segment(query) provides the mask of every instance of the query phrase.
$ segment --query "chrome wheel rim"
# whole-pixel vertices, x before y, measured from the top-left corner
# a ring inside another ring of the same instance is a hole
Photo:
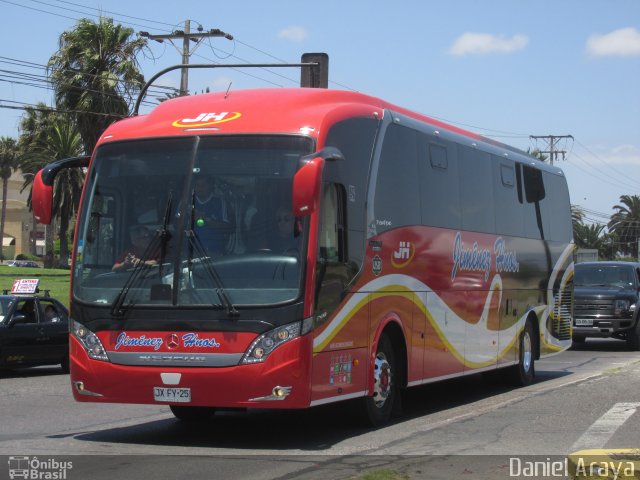
[[[392,375],[391,366],[388,361],[385,354],[382,352],[378,352],[375,359],[374,370],[374,383],[373,398],[377,408],[382,408],[390,395],[392,382]]]
[[[531,367],[532,361],[532,345],[531,338],[528,332],[525,330],[523,334],[522,345],[522,367],[525,372],[529,372]]]

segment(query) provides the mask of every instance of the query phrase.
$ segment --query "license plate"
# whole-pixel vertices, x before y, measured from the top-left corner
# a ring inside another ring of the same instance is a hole
[[[578,326],[592,326],[593,324],[593,320],[591,319],[584,319],[576,318],[575,321],[575,325]]]
[[[154,400],[161,402],[186,403],[191,402],[191,392],[190,388],[174,388],[154,387]]]

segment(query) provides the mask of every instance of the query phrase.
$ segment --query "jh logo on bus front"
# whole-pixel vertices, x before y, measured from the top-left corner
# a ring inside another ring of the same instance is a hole
[[[184,118],[176,120],[172,123],[172,126],[180,128],[206,127],[238,119],[243,115],[239,112],[202,112],[191,118]]]

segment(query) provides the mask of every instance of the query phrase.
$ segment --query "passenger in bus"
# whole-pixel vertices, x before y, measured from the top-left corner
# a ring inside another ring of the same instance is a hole
[[[277,250],[285,253],[299,250],[299,237],[295,237],[295,218],[290,209],[284,208],[279,208],[276,213],[277,234],[274,240],[272,238],[272,243]]]
[[[216,194],[211,180],[207,177],[198,177],[195,182],[194,190],[195,228],[195,232],[198,238],[209,255],[224,253],[229,234],[234,231],[233,217],[230,212],[229,207],[222,194]]]
[[[147,249],[152,240],[151,232],[144,226],[139,225],[133,227],[130,231],[131,243],[120,255],[116,260],[111,271],[119,271],[133,268],[139,264]],[[160,255],[159,246],[149,253],[144,263],[149,266],[157,265]]]

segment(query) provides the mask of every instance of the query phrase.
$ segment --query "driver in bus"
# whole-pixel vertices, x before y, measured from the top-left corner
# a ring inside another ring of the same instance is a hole
[[[152,240],[151,232],[145,226],[139,225],[131,228],[130,233],[131,243],[120,255],[116,260],[111,271],[117,271],[129,269],[136,267],[140,262]],[[147,259],[144,261],[145,265],[152,266],[157,264],[160,256],[159,247],[149,254]]]

